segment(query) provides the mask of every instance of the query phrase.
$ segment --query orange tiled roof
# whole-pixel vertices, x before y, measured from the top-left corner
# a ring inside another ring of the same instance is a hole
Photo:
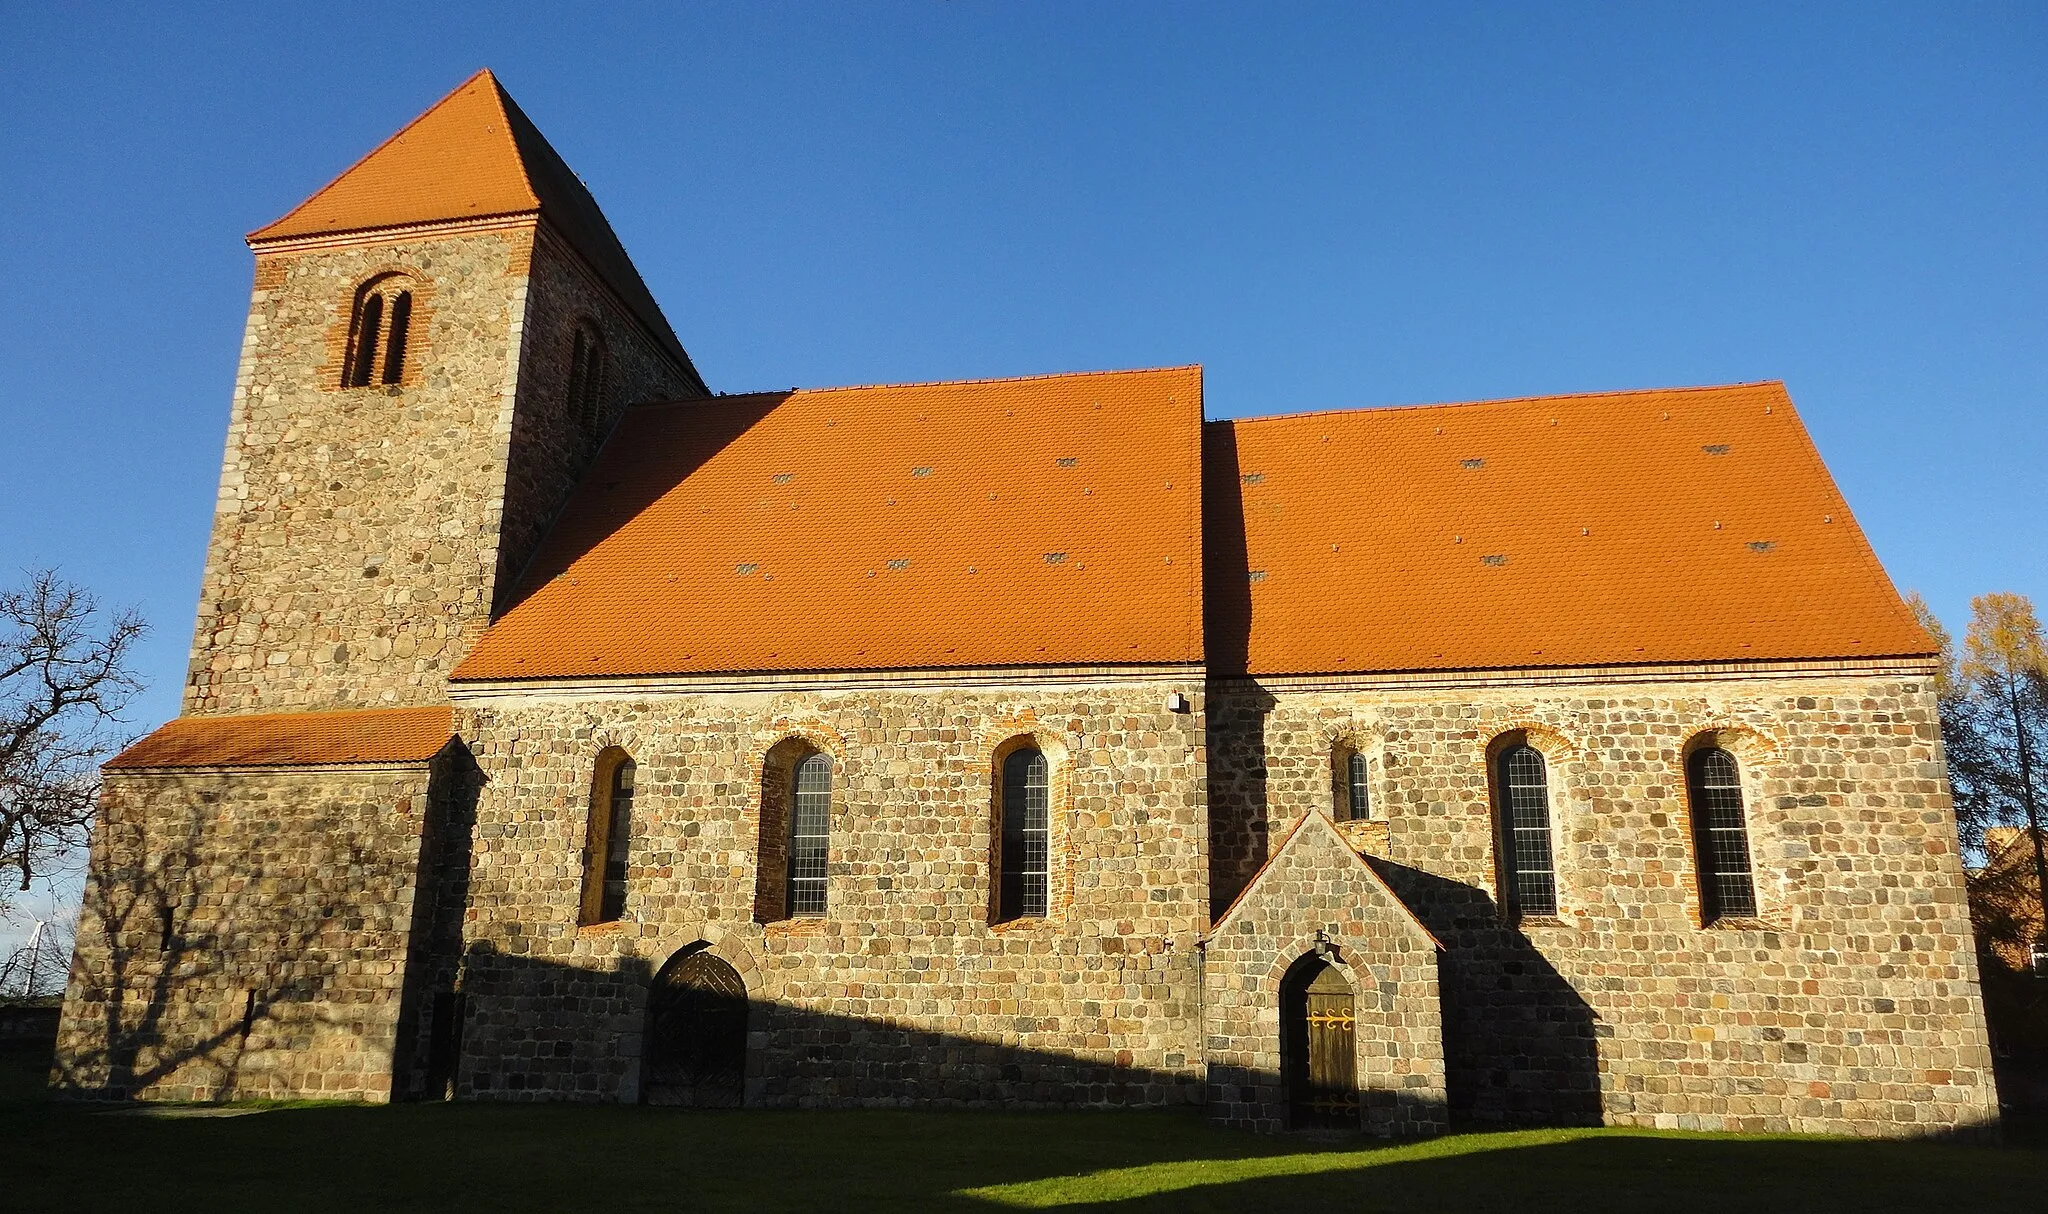
[[[248,235],[252,243],[408,225],[505,215],[542,214],[580,252],[665,348],[687,368],[688,357],[590,193],[489,71],[483,69],[282,218]]]
[[[1930,654],[1935,647],[1901,602],[1818,457],[1781,383],[1320,413],[1211,423],[1206,431],[1208,658],[1213,672],[1267,674],[1569,666],[1744,659],[1816,659]]]
[[[190,717],[173,720],[127,748],[104,765],[109,769],[261,766],[304,766],[425,761],[439,752],[454,734],[451,707],[427,707],[213,717]]]
[[[1201,661],[1199,367],[984,381],[797,391],[633,408],[586,475],[507,610],[454,673],[460,679]]]

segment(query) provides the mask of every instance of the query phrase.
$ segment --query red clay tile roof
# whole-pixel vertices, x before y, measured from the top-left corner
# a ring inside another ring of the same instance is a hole
[[[590,193],[487,69],[479,72],[284,217],[248,235],[253,243],[388,227],[507,215],[541,214],[574,246],[649,330],[651,336],[686,368],[689,358]]]
[[[633,408],[582,481],[507,610],[454,673],[461,680],[696,673],[1200,662],[1202,656],[1200,514],[1201,371],[1193,367],[984,381],[797,391]]]
[[[1814,659],[1932,654],[1936,648],[1900,600],[1818,457],[1781,383],[1320,413],[1211,423],[1205,435],[1209,661],[1213,673],[1275,674],[1571,666],[1747,659]]]
[[[429,707],[213,717],[190,717],[174,720],[138,741],[104,765],[109,769],[266,766],[307,766],[425,761],[438,753],[454,735],[451,707]]]

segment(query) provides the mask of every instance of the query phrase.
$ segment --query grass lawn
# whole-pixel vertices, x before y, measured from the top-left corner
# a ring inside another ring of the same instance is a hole
[[[1969,1210],[2042,1212],[2048,1142],[1999,1147],[1595,1130],[1466,1133],[1392,1146],[1265,1137],[1214,1130],[1193,1115],[1148,1113],[968,1114],[887,1112],[725,1113],[553,1105],[318,1106],[274,1108],[232,1116],[118,1112],[39,1101],[30,1058],[0,1055],[0,1210],[485,1210],[518,1209],[819,1211],[1109,1208],[1121,1211],[1267,1210],[1596,1212]]]

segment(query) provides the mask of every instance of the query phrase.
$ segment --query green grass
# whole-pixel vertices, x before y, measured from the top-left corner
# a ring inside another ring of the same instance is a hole
[[[46,1103],[33,1097],[35,1061],[19,1051],[1,1060],[0,1136],[0,1207],[11,1209],[286,1210],[728,1210],[767,1211],[1091,1209],[1126,1211],[1260,1210],[1601,1212],[1904,1210],[2040,1211],[2048,1143],[1990,1146],[1592,1130],[1467,1133],[1390,1146],[1255,1136],[1212,1129],[1194,1115],[1147,1113],[1024,1114],[889,1112],[695,1112],[560,1105],[295,1106],[230,1117],[194,1117]]]

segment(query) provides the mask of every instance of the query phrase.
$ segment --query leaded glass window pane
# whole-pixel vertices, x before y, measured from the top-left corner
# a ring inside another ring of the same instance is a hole
[[[1696,750],[1687,762],[1703,910],[1707,919],[1755,917],[1757,910],[1738,763],[1730,753],[1715,746]]]
[[[830,761],[824,754],[812,754],[796,764],[789,853],[788,912],[793,915],[822,915],[826,909],[831,783]]]
[[[1508,748],[1499,758],[1500,782],[1503,816],[1503,841],[1508,861],[1508,892],[1515,912],[1525,915],[1554,915],[1557,909],[1545,761],[1540,752],[1524,743]]]
[[[1354,752],[1348,758],[1347,769],[1348,817],[1352,820],[1364,820],[1370,817],[1370,799],[1368,785],[1368,766],[1365,754]]]
[[[1049,863],[1049,766],[1042,752],[1032,747],[1013,751],[1004,761],[1003,772],[1000,918],[1043,917],[1048,913]]]
[[[623,916],[627,892],[627,870],[630,848],[634,778],[634,763],[623,759],[615,768],[609,793],[609,813],[604,864],[603,889],[598,922],[612,922]]]

